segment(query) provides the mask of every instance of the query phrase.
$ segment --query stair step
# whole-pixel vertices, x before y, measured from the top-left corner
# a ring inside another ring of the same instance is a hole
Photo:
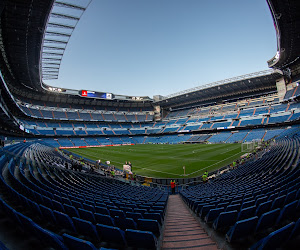
[[[175,249],[217,249],[217,245],[207,234],[196,219],[193,216],[182,200],[179,195],[171,195],[169,198],[165,221],[165,228],[162,243],[162,250]]]

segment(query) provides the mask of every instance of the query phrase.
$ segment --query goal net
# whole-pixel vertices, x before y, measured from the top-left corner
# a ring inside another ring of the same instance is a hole
[[[243,142],[241,145],[241,151],[244,152],[250,152],[254,151],[257,147],[261,146],[261,140],[254,140],[250,142]]]

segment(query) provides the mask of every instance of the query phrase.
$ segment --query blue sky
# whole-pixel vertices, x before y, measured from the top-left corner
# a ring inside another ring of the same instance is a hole
[[[69,42],[63,58],[58,80],[45,81],[48,85],[74,89],[86,89],[127,95],[140,96],[166,95],[197,86],[245,74],[268,69],[267,60],[271,59],[276,53],[276,36],[272,18],[266,1],[261,0],[116,0],[93,0],[79,22]]]

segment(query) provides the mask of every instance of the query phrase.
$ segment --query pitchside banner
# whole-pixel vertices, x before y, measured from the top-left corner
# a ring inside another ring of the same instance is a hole
[[[59,149],[67,149],[78,148],[82,148],[97,147],[101,147],[116,146],[122,146],[131,145],[135,145],[133,144],[114,144],[112,145],[103,145],[87,146],[80,146],[64,147],[59,147]]]

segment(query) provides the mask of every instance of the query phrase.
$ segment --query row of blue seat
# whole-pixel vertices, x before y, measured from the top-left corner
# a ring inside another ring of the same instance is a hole
[[[298,162],[299,146],[299,138],[296,130],[293,135],[286,135],[278,139],[271,148],[267,149],[265,153],[258,159],[248,162],[234,170],[222,175],[210,183],[202,184],[190,187],[181,192],[181,196],[191,209],[197,214],[210,226],[217,231],[225,232],[227,241],[231,243],[239,242],[241,248],[247,246],[247,242],[240,242],[250,238],[257,241],[261,238],[254,238],[259,235],[263,235],[270,230],[276,231],[278,229],[287,225],[287,223],[298,220],[300,211],[300,163]]]
[[[110,237],[106,238],[104,231],[114,231],[116,234],[125,236],[124,246],[136,246],[139,244],[145,247],[156,248],[157,242],[156,236],[159,237],[165,211],[166,197],[161,191],[157,190],[149,193],[149,189],[142,188],[135,190],[138,194],[145,190],[144,194],[136,197],[143,199],[139,201],[131,193],[130,197],[126,197],[113,199],[113,193],[108,195],[103,193],[99,196],[93,195],[77,197],[77,193],[72,192],[67,196],[67,190],[71,191],[85,188],[89,188],[99,183],[94,177],[84,178],[85,176],[80,173],[75,173],[62,169],[56,169],[44,168],[37,166],[26,165],[23,159],[8,157],[4,155],[0,160],[2,168],[5,164],[8,169],[7,176],[9,183],[7,183],[1,175],[1,180],[8,190],[13,193],[12,197],[16,197],[22,207],[32,212],[32,216],[39,218],[43,221],[52,222],[51,224],[61,230],[68,230],[69,236],[74,237],[84,235],[87,240],[92,235],[86,233],[88,229],[96,232],[91,228],[95,228],[98,235],[97,240],[91,239],[94,244],[98,245],[100,241],[110,243]],[[131,240],[129,234],[137,234],[142,236],[151,234],[150,240],[145,246],[145,240],[139,243],[139,239],[135,238]],[[122,187],[123,191],[131,191],[119,184],[107,183],[104,180],[100,184],[104,187],[108,184],[109,188],[113,186]],[[79,187],[72,187],[76,182],[81,184]],[[116,237],[111,243],[116,243]],[[20,173],[17,178],[15,173]],[[137,231],[131,233],[130,230]],[[108,213],[102,214],[96,212]],[[100,230],[96,228],[105,228]]]

